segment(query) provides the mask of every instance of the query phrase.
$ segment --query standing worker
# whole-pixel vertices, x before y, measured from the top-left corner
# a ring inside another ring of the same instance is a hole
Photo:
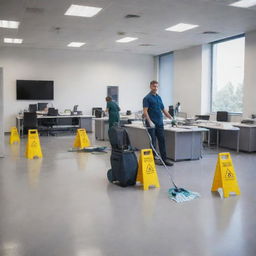
[[[119,123],[120,119],[120,117],[119,113],[120,109],[118,105],[116,104],[118,103],[113,102],[111,97],[109,96],[108,96],[105,98],[107,103],[106,112],[110,113],[109,114],[109,128],[111,128],[115,123]]]
[[[161,97],[157,94],[158,88],[158,82],[154,80],[150,82],[150,92],[144,97],[143,102],[143,113],[147,121],[147,126],[151,128],[152,129],[148,129],[152,139],[153,146],[156,147],[156,139],[157,137],[161,157],[165,164],[169,166],[171,166],[174,164],[167,159],[165,141],[164,134],[164,130],[163,117],[162,112],[168,118],[172,120],[173,118],[164,108],[164,106]],[[157,163],[156,164],[162,165],[160,160],[155,162]]]

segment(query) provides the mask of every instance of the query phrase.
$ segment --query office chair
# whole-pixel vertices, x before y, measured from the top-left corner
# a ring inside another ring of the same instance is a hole
[[[37,104],[29,104],[29,112],[36,112],[37,110]]]
[[[226,111],[217,111],[216,120],[219,121],[224,122],[228,122],[228,112]]]
[[[40,123],[41,127],[41,131],[46,131],[48,136],[51,135],[56,135],[53,132],[54,129],[53,128],[54,125],[57,125],[57,119],[55,118],[44,118],[46,119],[42,119]],[[57,116],[58,114],[58,109],[53,108],[49,108],[48,110],[48,114],[46,115],[51,116]]]
[[[53,108],[49,108],[48,111],[48,116],[57,116],[58,114],[58,109]]]
[[[37,116],[36,112],[24,112],[23,123],[23,134],[27,134],[29,129],[37,129],[38,127]]]

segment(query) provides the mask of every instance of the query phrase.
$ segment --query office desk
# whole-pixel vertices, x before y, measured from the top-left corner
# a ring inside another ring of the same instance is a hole
[[[64,129],[75,128],[85,128],[87,132],[92,132],[92,117],[94,116],[88,115],[73,115],[65,116],[61,115],[55,116],[48,116],[38,115],[37,118],[40,125],[40,121],[50,119],[56,119],[56,124],[53,125],[52,130],[60,128]],[[19,134],[23,134],[23,115],[19,115],[17,116],[16,117],[16,126],[18,130]],[[40,126],[39,129],[40,131]]]
[[[93,118],[95,121],[95,138],[98,140],[102,140],[106,141],[109,140],[108,136],[108,132],[109,126],[108,117],[104,117],[100,118]],[[136,120],[136,119],[135,115],[120,115],[120,125],[122,126],[129,123],[131,121]]]
[[[220,132],[222,133],[220,134],[226,134],[235,133],[236,149],[238,153],[239,151],[239,145],[240,139],[239,141],[240,132],[240,128],[238,127],[233,126],[233,123],[223,122],[213,122],[213,121],[211,122],[197,123],[196,125],[199,127],[205,128],[211,130],[216,130],[217,134],[217,142],[216,140],[217,149],[219,148],[219,144]],[[208,146],[210,146],[210,131],[208,134]],[[222,144],[221,144],[222,146],[224,145]]]
[[[240,130],[239,135],[240,133],[239,140],[239,150],[247,152],[255,152],[256,150],[256,125],[254,124],[245,124],[233,123],[233,126],[239,128]],[[220,141],[220,145],[223,147],[232,148],[230,149],[235,149],[236,145],[235,146],[236,136],[234,132],[229,132],[221,131]]]
[[[206,132],[208,130],[204,128],[192,127],[180,127],[178,128],[167,125],[165,127],[165,136],[167,157],[175,161],[190,160],[197,160],[201,158],[202,154],[202,132]],[[132,146],[137,147],[135,148],[141,149],[150,148],[149,139],[143,126],[139,124],[124,125],[129,135]]]

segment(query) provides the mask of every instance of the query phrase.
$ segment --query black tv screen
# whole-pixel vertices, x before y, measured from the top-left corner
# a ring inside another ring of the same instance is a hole
[[[30,80],[17,80],[16,83],[17,100],[53,100],[54,98],[54,81],[50,81]]]

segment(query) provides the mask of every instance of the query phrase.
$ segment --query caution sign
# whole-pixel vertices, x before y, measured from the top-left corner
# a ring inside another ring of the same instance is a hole
[[[77,134],[75,138],[74,145],[75,148],[79,148],[82,149],[86,147],[89,147],[91,144],[85,129],[77,129]]]
[[[158,188],[160,187],[158,177],[156,170],[153,154],[152,149],[145,149],[140,151],[139,164],[138,172],[136,181],[141,183],[142,185],[143,183],[143,188],[144,190],[148,190],[149,188],[149,186],[154,186]]]
[[[41,158],[43,157],[41,149],[41,147],[38,132],[36,129],[30,129],[32,130],[28,130],[28,142],[27,142],[25,155],[28,159]]]
[[[20,143],[20,138],[16,127],[11,127],[10,143],[11,144],[16,143]]]
[[[236,195],[240,195],[240,191],[233,165],[230,153],[219,153],[218,158],[218,160],[216,166],[214,178],[211,191],[216,191],[220,188],[222,188],[224,197],[229,197],[230,192],[234,192]]]

